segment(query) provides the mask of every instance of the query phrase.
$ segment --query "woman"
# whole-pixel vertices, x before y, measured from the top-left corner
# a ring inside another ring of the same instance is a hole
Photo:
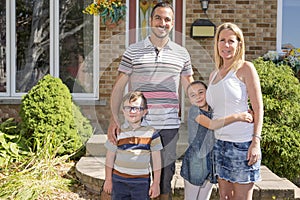
[[[263,108],[262,97],[259,78],[255,68],[251,62],[245,61],[245,47],[243,33],[237,25],[230,23],[224,23],[218,27],[215,38],[215,57],[216,69],[211,73],[207,93],[207,102],[213,110],[213,117],[214,119],[226,116],[235,113],[244,112],[248,110],[248,97],[254,113],[254,123],[240,122],[236,122],[222,128],[215,130],[215,136],[217,140],[214,148],[216,160],[216,174],[218,177],[220,195],[220,199],[252,200],[254,182],[260,181],[260,169],[261,153],[260,144],[263,119]]]

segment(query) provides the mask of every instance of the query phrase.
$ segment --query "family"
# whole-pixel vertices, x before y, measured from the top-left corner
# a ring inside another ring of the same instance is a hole
[[[243,34],[240,28],[232,23],[224,23],[218,27],[215,35],[214,56],[216,69],[211,73],[207,86],[204,82],[193,79],[193,72],[189,53],[185,48],[171,41],[169,35],[174,25],[174,11],[171,5],[165,2],[160,2],[154,6],[150,18],[151,34],[144,40],[129,46],[123,55],[118,69],[119,73],[111,95],[111,110],[112,114],[108,130],[108,139],[105,145],[107,149],[104,191],[110,194],[113,200],[127,199],[132,200],[156,199],[165,200],[172,199],[171,190],[171,181],[175,172],[176,146],[179,136],[178,132],[180,125],[179,87],[183,86],[191,104],[188,117],[188,139],[189,145],[184,155],[180,175],[184,178],[185,200],[205,200],[210,198],[213,184],[218,184],[219,190],[219,196],[221,200],[252,200],[254,183],[261,179],[260,174],[261,152],[260,145],[263,116],[263,104],[259,78],[254,66],[251,62],[245,61],[245,46]],[[121,110],[125,120],[121,123],[118,114]],[[127,83],[129,92],[123,96]]]

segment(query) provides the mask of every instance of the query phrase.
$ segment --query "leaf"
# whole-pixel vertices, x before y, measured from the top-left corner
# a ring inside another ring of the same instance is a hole
[[[13,155],[18,156],[19,149],[17,144],[15,143],[10,143],[10,151],[11,151]]]

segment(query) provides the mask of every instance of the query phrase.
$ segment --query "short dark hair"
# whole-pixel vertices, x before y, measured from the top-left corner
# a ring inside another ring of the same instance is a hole
[[[130,103],[135,101],[139,98],[141,97],[142,99],[142,105],[141,105],[144,109],[148,109],[147,102],[146,98],[145,97],[142,92],[138,91],[133,91],[128,93],[123,97],[122,104],[123,107],[125,101],[128,100],[129,102]]]
[[[188,92],[188,90],[189,90],[191,86],[198,84],[202,84],[205,88],[206,89],[207,89],[207,85],[202,81],[196,80],[198,81],[194,81],[189,84],[186,91]]]
[[[171,4],[167,1],[165,2],[160,2],[155,5],[152,10],[151,14],[151,18],[153,18],[154,13],[157,8],[162,7],[170,8],[172,11],[174,15],[174,10]]]

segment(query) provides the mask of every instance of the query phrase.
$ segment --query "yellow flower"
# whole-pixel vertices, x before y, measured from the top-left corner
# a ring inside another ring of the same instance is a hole
[[[99,15],[101,18],[103,23],[105,24],[105,22],[109,19],[114,23],[116,23],[120,21],[120,20],[124,20],[126,15],[126,4],[125,6],[122,2],[122,0],[98,0],[94,3],[92,3],[87,6],[82,12],[86,14],[95,15]]]

